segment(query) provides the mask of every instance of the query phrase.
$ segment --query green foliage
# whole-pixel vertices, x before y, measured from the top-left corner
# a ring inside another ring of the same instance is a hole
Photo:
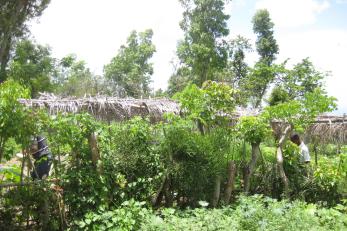
[[[43,182],[40,182],[24,187],[15,187],[5,192],[1,190],[0,205],[0,230],[23,230],[21,225],[26,223],[28,218],[33,223],[37,224],[32,228],[39,230],[49,227],[49,230],[59,230],[59,220],[58,199],[47,183]]]
[[[83,220],[75,222],[78,230],[93,230],[97,231],[102,230],[114,230],[121,231],[136,230],[140,230],[140,225],[142,221],[146,219],[150,211],[143,207],[144,202],[137,202],[133,200],[123,202],[119,208],[112,210],[105,210],[104,208],[100,208],[97,212],[90,212],[85,215]]]
[[[0,167],[0,183],[4,183],[11,182],[16,183],[20,182],[21,167],[20,169],[20,167],[16,165],[14,165],[10,166]]]
[[[103,166],[108,186],[111,190],[111,195],[115,201],[129,200],[132,198],[141,201],[149,201],[157,188],[163,173],[163,166],[158,151],[155,147],[154,133],[154,129],[147,120],[137,117],[121,125],[113,125],[109,128],[109,133],[101,134],[104,144],[101,148],[101,152],[103,157]]]
[[[260,57],[259,61],[255,65],[252,69],[248,77],[242,85],[243,90],[246,90],[252,101],[252,105],[256,108],[260,107],[264,96],[269,86],[274,80],[278,71],[279,71],[281,66],[273,65],[273,62],[276,58],[276,54],[278,54],[278,46],[276,41],[273,35],[273,29],[274,25],[270,18],[269,12],[265,9],[261,9],[256,12],[252,20],[254,33],[257,34],[256,49]]]
[[[193,130],[193,124],[189,121],[178,118],[171,118],[168,124],[163,125],[163,130],[164,136],[161,141],[160,146],[160,152],[164,158],[166,171],[171,180],[170,189],[172,194],[176,193],[179,201],[179,197],[185,197],[188,199],[187,204],[195,206],[199,200],[208,200],[210,195],[212,186],[211,184],[213,176],[215,172],[213,168],[213,162],[209,161],[213,158],[211,143],[207,136],[202,135]],[[190,186],[195,185],[195,187]]]
[[[280,201],[256,195],[251,197],[241,196],[236,206],[232,207],[225,207],[221,209],[216,209],[212,210],[201,208],[192,210],[180,211],[172,209],[166,209],[162,211],[160,215],[152,215],[141,223],[141,230],[292,230],[296,229],[309,230],[344,230],[347,226],[347,222],[345,214],[334,208],[328,209],[320,208],[315,205],[297,201],[292,202],[284,201]]]
[[[264,118],[260,116],[245,116],[240,119],[240,121],[237,125],[237,130],[239,131],[240,135],[244,140],[253,144],[258,144],[271,134],[271,129],[269,124],[267,120]]]
[[[55,71],[54,62],[53,58],[51,56],[50,51],[48,47],[39,45],[29,40],[23,40],[18,43],[11,62],[9,66],[8,77],[20,83],[30,89],[32,97],[37,97],[39,92],[48,91],[52,90],[51,78]]]
[[[49,126],[52,131],[49,136],[52,140],[51,145],[53,153],[57,156],[61,155],[60,151],[67,151],[68,155],[64,157],[65,161],[59,167],[59,177],[63,182],[61,186],[64,188],[64,202],[69,205],[69,217],[81,217],[87,212],[92,210],[100,205],[105,203],[107,194],[107,189],[105,185],[105,179],[100,175],[97,172],[91,161],[91,150],[88,143],[88,139],[91,133],[97,130],[99,125],[89,114],[78,114],[76,115],[59,116],[52,120]]]
[[[244,38],[240,36],[237,36],[237,38],[233,40],[232,39],[231,46],[231,61],[230,59],[231,70],[234,75],[233,79],[232,80],[233,84],[231,85],[235,86],[239,86],[241,81],[243,81],[246,77],[247,79],[248,71],[248,66],[246,62],[245,61],[246,52],[251,51],[252,47],[248,39]]]
[[[283,87],[277,86],[272,90],[270,97],[268,101],[270,107],[271,106],[272,106],[289,101],[290,99],[289,94],[285,91]]]
[[[312,62],[307,58],[294,66],[293,69],[288,71],[286,75],[285,74],[281,80],[281,84],[287,93],[290,99],[296,99],[304,97],[305,94],[309,92],[313,92],[317,89],[323,89],[323,80],[327,77],[327,73],[322,73],[316,70]]]
[[[177,55],[184,67],[188,67],[191,72],[189,79],[199,86],[201,86],[207,80],[215,80],[216,72],[220,71],[227,66],[228,51],[226,43],[223,39],[225,37],[230,33],[227,27],[227,21],[230,16],[224,13],[225,0],[179,0],[184,8],[183,19],[180,24],[181,29],[184,31],[184,39],[179,42],[177,49]]]
[[[306,126],[311,122],[319,115],[325,112],[329,112],[333,111],[336,107],[335,98],[327,96],[325,92],[317,88],[312,92],[308,92],[304,95],[303,99],[297,100],[293,100],[265,108],[265,116],[271,119],[277,119],[290,124],[294,126],[298,130],[300,130]]]
[[[285,71],[283,63],[279,65],[275,64],[268,65],[264,62],[261,61],[256,63],[254,67],[250,69],[248,78],[243,81],[242,86],[242,91],[246,91],[245,95],[250,97],[249,98],[251,105],[257,108],[261,106],[262,99],[273,81],[280,75]]]
[[[189,68],[185,67],[180,67],[172,74],[168,81],[168,89],[167,91],[170,97],[177,93],[181,91],[191,83],[190,76],[190,72]]]
[[[16,41],[21,38],[28,34],[28,21],[37,17],[41,16],[42,13],[46,8],[50,2],[50,0],[34,0],[22,1],[2,0],[0,10],[0,83],[6,80],[6,72],[7,64],[10,58],[11,53]]]
[[[180,93],[176,94],[174,98],[179,99],[182,109],[185,110],[191,119],[201,121],[209,130],[211,125],[224,125],[229,122],[227,116],[234,110],[236,105],[235,101],[233,97],[235,91],[227,85],[222,83],[218,83],[213,81],[206,81],[201,89],[193,84],[187,87]]]
[[[40,123],[36,120],[40,117],[40,113],[33,112],[22,105],[18,100],[20,98],[29,98],[29,91],[17,83],[13,81],[6,81],[0,85],[0,161],[1,161],[6,142],[12,137],[16,143],[22,145],[22,148],[24,148],[29,144],[30,140],[30,136],[36,133],[39,129]],[[12,156],[6,156],[6,158],[10,158]]]
[[[321,203],[328,206],[333,206],[340,202],[345,196],[346,190],[345,183],[346,177],[346,173],[343,168],[341,168],[345,156],[343,154],[339,157],[327,157],[323,156],[319,158],[318,164],[314,170],[312,178],[306,184],[302,186],[300,194],[304,195],[306,200],[309,202]]]
[[[57,76],[54,80],[55,84],[55,92],[60,95],[67,96],[76,96],[81,97],[87,95],[95,95],[103,90],[104,90],[102,79],[94,75],[86,65],[84,61],[77,60],[77,57],[74,55],[69,55],[63,58],[62,58],[59,64],[59,69],[57,72]]]
[[[274,23],[271,21],[270,16],[268,10],[264,9],[262,9],[257,11],[253,17],[252,21],[253,25],[253,29],[254,33],[258,35],[256,42],[257,51],[260,56],[260,62],[264,63],[268,66],[270,66],[273,61],[274,61],[276,57],[274,56],[279,53],[278,52],[279,49],[276,41],[273,35],[273,31]]]
[[[246,89],[248,86],[248,81],[250,69],[248,65],[245,60],[246,56],[246,53],[252,50],[252,47],[248,39],[240,36],[236,36],[238,37],[231,41],[230,48],[230,57],[227,68],[226,72],[222,78],[222,80],[226,81],[231,83],[231,86],[235,89],[240,89],[235,96],[238,102],[242,105],[246,105],[250,94]]]
[[[105,65],[104,72],[105,77],[113,80],[115,85],[121,90],[125,90],[125,96],[129,96],[137,98],[144,96],[148,96],[150,92],[149,86],[153,72],[153,64],[148,62],[155,52],[155,47],[152,42],[153,31],[150,29],[143,32],[138,33],[135,31],[131,32],[131,33],[127,40],[127,44],[122,46],[119,50],[117,55],[113,58],[109,64]]]

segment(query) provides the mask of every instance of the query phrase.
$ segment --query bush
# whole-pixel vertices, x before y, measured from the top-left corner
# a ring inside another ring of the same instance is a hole
[[[347,227],[347,215],[336,209],[332,209],[319,208],[315,205],[298,201],[290,202],[273,200],[275,199],[265,198],[259,195],[249,197],[243,196],[240,197],[236,206],[232,207],[225,207],[221,209],[210,209],[200,208],[192,210],[181,211],[172,209],[165,209],[158,215],[153,214],[141,224],[141,230],[197,230],[275,230],[345,230]]]
[[[137,202],[133,200],[123,202],[119,208],[112,210],[106,210],[102,207],[96,212],[90,212],[86,214],[82,220],[75,222],[75,227],[71,230],[96,230],[94,231],[113,230],[125,231],[134,230],[139,230],[141,222],[147,219],[150,210],[148,210],[142,206],[146,203],[144,202]]]

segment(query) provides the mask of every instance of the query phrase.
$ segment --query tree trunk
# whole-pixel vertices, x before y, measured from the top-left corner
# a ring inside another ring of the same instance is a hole
[[[42,210],[40,216],[40,222],[42,225],[42,230],[50,230],[49,223],[49,202],[47,196],[42,196],[44,197],[43,199]]]
[[[11,46],[11,37],[9,36],[9,32],[6,33],[4,38],[1,39],[3,40],[0,44],[0,83],[1,83],[6,80],[6,69],[9,58],[9,54]]]
[[[288,125],[283,132],[279,140],[277,147],[276,155],[277,165],[281,179],[283,184],[284,190],[284,195],[286,198],[289,197],[289,182],[284,170],[283,163],[283,156],[282,149],[285,139],[289,133],[291,129],[291,127],[292,126]]]
[[[230,203],[231,196],[233,189],[234,191],[234,186],[236,174],[236,165],[234,161],[229,161],[228,164],[228,178],[226,188],[224,193],[224,197],[223,199],[226,204]]]
[[[164,186],[165,203],[166,207],[172,207],[173,205],[173,193],[171,191],[171,180],[170,176],[167,176]]]
[[[161,183],[160,187],[155,195],[152,199],[152,206],[155,207],[159,206],[163,198],[164,194],[164,188],[166,184],[167,179],[166,175],[163,179],[162,183]]]
[[[92,162],[96,170],[100,173],[102,172],[102,170],[101,166],[98,166],[98,162],[100,159],[100,155],[97,142],[97,137],[95,133],[93,133],[95,132],[91,133],[88,139],[89,144],[91,151],[91,156]]]
[[[0,163],[1,163],[3,156],[4,147],[6,142],[6,140],[2,138],[0,138]],[[0,82],[1,84],[1,80]]]
[[[220,175],[217,175],[215,179],[215,185],[212,201],[211,205],[212,207],[216,207],[218,204],[220,196],[220,191],[221,179]]]
[[[252,152],[251,159],[246,168],[244,179],[244,191],[247,195],[249,193],[251,177],[255,169],[258,157],[259,157],[260,149],[260,143],[253,143],[251,144],[252,148]]]
[[[2,83],[6,78],[6,68],[9,60],[11,47],[12,47],[15,35],[16,26],[17,28],[25,23],[25,17],[23,20],[23,14],[27,14],[27,9],[30,3],[26,0],[23,1],[17,1],[17,2],[14,8],[13,6],[11,17],[7,19],[7,24],[4,29],[3,27],[2,35],[3,35],[0,39],[0,83]]]
[[[315,161],[315,165],[317,168],[318,164],[318,160],[317,149],[317,145],[318,144],[314,143],[314,147]]]
[[[26,153],[24,149],[22,151],[23,155],[21,165],[21,170],[20,179],[20,183],[23,184],[24,172],[25,163]]]

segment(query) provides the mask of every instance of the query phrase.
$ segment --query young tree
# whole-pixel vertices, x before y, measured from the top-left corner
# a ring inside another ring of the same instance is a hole
[[[335,98],[327,96],[324,90],[317,87],[314,91],[310,92],[306,92],[302,97],[272,106],[265,108],[264,116],[267,117],[269,121],[280,121],[283,125],[281,128],[280,134],[276,137],[277,145],[276,156],[278,171],[283,184],[284,189],[283,191],[285,196],[289,196],[289,180],[287,177],[283,167],[283,153],[282,149],[285,142],[288,136],[293,129],[299,130],[303,130],[311,123],[317,118],[317,116],[325,112],[330,112],[336,109]]]
[[[229,16],[224,13],[225,0],[180,0],[180,1],[184,8],[183,19],[180,24],[181,28],[184,32],[184,39],[179,42],[177,49],[177,55],[183,65],[189,68],[190,72],[190,79],[200,87],[207,80],[215,80],[216,71],[217,72],[225,68],[227,64],[228,54],[227,43],[222,39],[229,34],[227,23]]]
[[[275,69],[271,68],[274,60],[275,60],[279,50],[277,43],[274,37],[273,32],[274,23],[271,21],[269,13],[266,9],[262,9],[257,11],[252,20],[254,33],[257,34],[256,49],[260,57],[259,61],[258,61],[250,75],[252,89],[254,101],[254,107],[256,108],[260,107],[264,96],[269,86],[273,81],[275,77]]]
[[[32,19],[40,16],[46,8],[50,2],[50,0],[1,0],[0,3],[0,83],[6,79],[6,70],[7,64],[10,58],[10,54],[13,47],[17,39],[21,38],[28,33],[28,27],[26,23]]]
[[[51,79],[55,72],[55,60],[51,56],[50,51],[48,47],[37,44],[29,40],[23,40],[18,43],[15,51],[14,56],[9,66],[8,77],[14,80],[19,82],[23,85],[30,89],[32,97],[36,97],[39,92],[46,91],[51,91],[52,89]]]
[[[143,96],[148,96],[150,92],[149,86],[153,72],[153,64],[149,62],[155,51],[155,47],[152,42],[153,31],[149,29],[143,32],[138,33],[134,30],[127,39],[127,44],[122,46],[119,50],[118,54],[113,58],[109,64],[105,65],[104,70],[105,77],[108,79],[112,79],[117,86],[124,89],[127,95],[136,98]]]
[[[249,194],[251,178],[255,170],[258,158],[260,155],[260,143],[268,137],[271,132],[269,121],[262,114],[257,116],[248,116],[242,117],[237,125],[237,129],[241,138],[245,141],[251,143],[251,159],[245,164],[243,180],[244,180],[244,192]]]
[[[215,183],[213,195],[211,200],[211,204],[214,208],[218,203],[220,198],[221,182],[221,174],[225,169],[221,170],[221,166],[220,163],[226,160],[225,153],[226,153],[230,143],[230,135],[229,131],[230,121],[230,116],[236,107],[236,103],[233,97],[234,91],[230,86],[223,83],[219,83],[212,81],[205,81],[202,88],[199,88],[194,84],[189,85],[181,92],[174,96],[180,101],[181,108],[186,114],[189,119],[196,122],[201,135],[204,136],[209,137],[213,147],[211,153],[212,155],[210,161],[213,166],[214,164]],[[234,182],[234,176],[236,169],[235,165],[233,161],[228,161],[228,181],[226,193],[229,194],[227,201],[230,199],[230,195]],[[226,138],[227,142],[222,142]]]
[[[23,98],[29,98],[30,94],[29,90],[25,88],[18,83],[12,80],[8,80],[1,84],[0,85],[0,128],[0,163],[3,157],[7,159],[11,158],[11,156],[4,156],[4,148],[6,143],[10,138],[14,138],[17,143],[22,145],[22,149],[26,148],[30,141],[30,136],[34,134],[37,130],[39,125],[37,113],[34,112],[27,108],[18,101],[18,99]]]

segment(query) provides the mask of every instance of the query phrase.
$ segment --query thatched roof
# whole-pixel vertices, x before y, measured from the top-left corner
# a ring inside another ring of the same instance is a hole
[[[87,112],[89,113],[98,119],[108,121],[122,121],[127,120],[135,116],[148,116],[152,122],[156,122],[162,119],[162,115],[165,113],[170,113],[179,114],[180,110],[178,104],[174,101],[167,99],[123,99],[112,97],[95,97],[73,98],[60,98],[53,95],[45,95],[37,99],[20,99],[20,102],[28,107],[46,109],[50,115],[54,115],[60,113],[76,113]]]
[[[123,99],[112,97],[101,96],[95,97],[73,98],[62,98],[52,95],[45,94],[38,99],[22,99],[19,101],[28,107],[46,109],[52,115],[59,113],[74,113],[87,112],[89,113],[98,119],[108,121],[122,121],[127,120],[135,116],[149,117],[152,122],[157,122],[163,119],[164,113],[168,113],[181,114],[179,105],[176,101],[169,99]],[[330,142],[347,144],[347,116],[341,116],[323,115],[318,117],[314,123],[307,129],[306,134],[311,140],[319,140],[319,142],[329,143]],[[238,108],[232,116],[234,118],[251,115],[257,115],[259,111],[242,108]]]
[[[52,94],[42,94],[40,98],[36,99],[20,99],[19,101],[26,106],[33,108],[46,109],[50,115],[54,115],[61,113],[76,113],[87,112],[89,113],[98,119],[109,121],[122,121],[127,120],[135,116],[148,116],[152,122],[160,121],[165,113],[173,113],[177,115],[181,113],[179,105],[176,101],[165,98],[141,99],[125,98],[121,98],[102,96],[94,97],[72,98],[61,98]],[[232,116],[233,118],[248,115],[256,115],[260,111],[243,108],[239,108]]]
[[[316,121],[306,130],[306,134],[312,142],[327,143],[332,143],[347,144],[347,115],[341,116],[323,115],[318,117]]]

